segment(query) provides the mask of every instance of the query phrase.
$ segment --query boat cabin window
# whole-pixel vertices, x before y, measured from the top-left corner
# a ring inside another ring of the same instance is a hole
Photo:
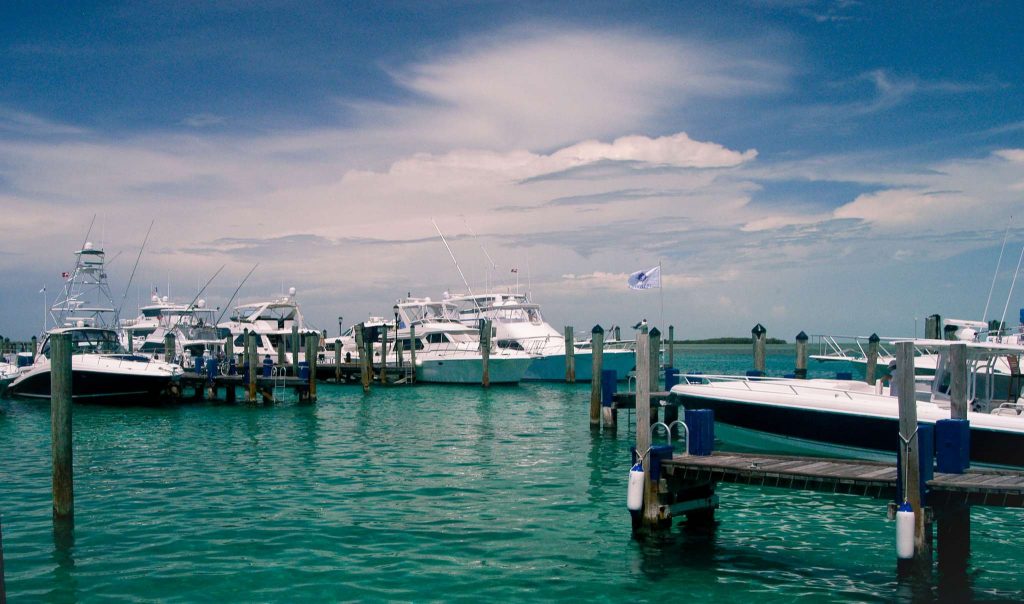
[[[147,308],[142,310],[142,315],[147,318],[154,318],[158,317],[161,313],[161,308]]]
[[[402,342],[403,350],[407,351],[410,350],[410,340],[407,338],[400,341]],[[418,338],[416,340],[416,350],[424,350],[424,345],[422,339]]]
[[[76,330],[68,332],[72,339],[72,354],[91,354],[95,353],[106,354],[116,354],[125,352],[115,332],[111,331],[91,330]],[[42,348],[42,354],[50,359],[50,338],[47,339]]]
[[[431,333],[426,336],[427,342],[432,343],[443,343],[447,341],[446,334],[440,333]]]
[[[497,345],[499,348],[506,349],[523,351],[524,349],[522,345],[518,341],[514,340],[498,340]]]

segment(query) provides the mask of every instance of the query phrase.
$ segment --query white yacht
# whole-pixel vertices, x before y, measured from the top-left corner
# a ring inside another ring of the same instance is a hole
[[[456,305],[450,301],[433,301],[429,298],[406,298],[395,303],[399,319],[397,339],[403,341],[403,362],[411,362],[411,346],[416,345],[416,361],[415,368],[417,381],[430,383],[481,384],[483,377],[483,357],[479,330],[462,324]],[[533,355],[515,348],[496,346],[492,337],[489,353],[488,375],[491,384],[514,384],[520,382],[534,359]],[[415,326],[416,342],[410,342],[410,326]],[[387,357],[394,356],[394,343],[391,341]]]
[[[461,322],[470,326],[478,325],[480,319],[490,319],[496,333],[496,345],[502,349],[525,351],[535,357],[523,379],[537,381],[564,381],[566,373],[566,346],[565,337],[543,319],[539,305],[529,301],[527,295],[508,293],[486,293],[449,296],[445,295],[446,300],[456,305]],[[632,350],[620,348],[605,348],[602,357],[602,368],[615,370],[619,380],[625,380],[635,365],[635,356]],[[592,352],[589,341],[574,342],[575,372],[577,380],[588,381],[592,375]]]
[[[280,350],[284,353],[284,366],[290,368],[292,364],[292,327],[296,327],[299,334],[299,349],[298,358],[300,363],[306,360],[305,336],[311,333],[321,333],[306,325],[295,297],[295,287],[289,289],[288,295],[268,301],[245,304],[235,307],[228,321],[219,323],[217,327],[234,336],[234,349],[237,354],[243,350],[244,342],[244,334],[246,330],[256,335],[257,355],[261,358],[268,356],[277,364]]]
[[[187,305],[173,302],[166,295],[161,298],[155,291],[151,297],[151,303],[139,308],[139,315],[134,319],[121,319],[120,324],[121,330],[124,335],[124,345],[134,351],[140,350],[142,345],[161,325],[161,315],[166,310],[178,310],[187,308]]]
[[[199,300],[193,305],[166,304],[159,309],[155,328],[143,339],[136,338],[135,350],[141,354],[155,358],[165,354],[165,343],[167,334],[174,335],[174,351],[166,361],[175,363],[189,370],[202,370],[201,362],[196,359],[217,357],[223,353],[226,339],[229,334],[228,330],[216,327],[215,310],[207,308],[204,300]]]
[[[747,437],[781,441],[800,448],[817,447],[836,453],[860,457],[895,452],[898,430],[898,400],[880,381],[873,385],[851,380],[768,378],[747,378],[735,376],[687,375],[670,391],[686,408],[712,408],[716,421]],[[1021,383],[1019,376],[1008,393],[997,393],[991,371],[995,359],[1013,356],[1019,359],[1024,350],[1021,346],[966,342],[969,365],[968,389],[971,460],[978,463],[1024,467],[1024,404],[1020,401]],[[918,421],[931,423],[950,416],[948,357],[949,346],[957,342],[945,340],[917,340],[916,344],[936,351],[938,360],[933,376],[916,376],[916,392]]]

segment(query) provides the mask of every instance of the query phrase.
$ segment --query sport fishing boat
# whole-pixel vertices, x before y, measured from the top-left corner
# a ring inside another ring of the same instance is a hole
[[[283,352],[284,367],[291,368],[292,362],[292,327],[296,328],[300,337],[298,358],[300,363],[306,360],[305,335],[321,332],[306,325],[295,296],[296,289],[292,286],[287,295],[268,301],[245,304],[235,307],[228,321],[219,323],[217,327],[234,336],[234,347],[236,352],[243,351],[245,331],[255,334],[258,357],[263,358],[269,356],[276,364]]]
[[[121,330],[124,335],[124,345],[134,351],[142,351],[143,345],[150,336],[161,327],[161,317],[165,310],[178,310],[187,308],[187,305],[169,301],[169,296],[160,297],[158,293],[154,292],[151,297],[151,303],[139,308],[139,315],[134,319],[124,319],[120,321]]]
[[[873,385],[850,380],[767,378],[703,375],[687,375],[670,391],[685,407],[713,409],[716,420],[743,438],[771,443],[783,442],[788,446],[857,457],[874,457],[896,451],[899,419],[898,400],[880,381]],[[1020,400],[1021,384],[1019,378],[1004,397],[997,393],[991,371],[995,359],[1013,356],[1019,359],[1024,347],[973,342],[966,342],[969,364],[968,390],[971,460],[976,463],[1024,467],[1024,405]],[[918,340],[915,344],[936,350],[939,359],[934,376],[916,376],[917,420],[930,423],[950,417],[948,354],[952,340]]]
[[[522,294],[499,293],[472,294],[449,296],[445,293],[445,299],[457,306],[460,320],[468,326],[476,326],[482,318],[491,320],[496,332],[496,344],[500,349],[519,350],[535,356],[523,377],[524,381],[564,381],[566,373],[566,346],[565,337],[543,319],[539,305],[529,301],[527,296]],[[615,370],[619,380],[626,380],[635,365],[635,356],[632,350],[621,348],[604,348],[602,356],[602,368]],[[592,349],[589,342],[573,342],[576,378],[583,381],[590,380],[592,375]]]
[[[415,345],[415,362],[416,380],[422,382],[458,384],[481,384],[483,377],[483,352],[479,331],[462,323],[456,304],[449,301],[433,301],[429,298],[408,298],[398,301],[395,306],[399,318],[397,341],[402,341],[403,361],[411,362],[411,348]],[[490,384],[514,384],[520,382],[534,359],[528,352],[513,348],[496,346],[492,338],[489,351],[488,372]],[[390,341],[389,357],[394,356],[394,341]],[[412,343],[410,327],[415,327],[416,341]]]
[[[179,392],[178,382],[183,370],[174,365],[125,352],[115,331],[109,328],[79,326],[53,329],[49,331],[33,364],[22,372],[8,387],[8,394],[19,397],[49,399],[51,394],[51,340],[55,334],[70,334],[72,350],[72,401],[87,402],[107,404],[155,404],[172,398]]]
[[[216,327],[215,310],[207,308],[204,300],[198,300],[195,304],[181,305],[167,305],[161,308],[157,317],[156,327],[136,346],[136,350],[143,355],[156,358],[165,353],[166,336],[174,335],[174,350],[170,357],[163,360],[175,363],[189,370],[202,368],[200,359],[217,357],[223,353],[225,341],[229,334],[228,330]]]

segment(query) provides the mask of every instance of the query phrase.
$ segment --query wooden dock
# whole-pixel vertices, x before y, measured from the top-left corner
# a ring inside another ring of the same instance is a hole
[[[894,463],[774,455],[716,452],[709,456],[678,455],[661,461],[664,474],[672,479],[690,483],[715,482],[798,489],[875,497],[894,501],[897,491],[897,470]],[[1024,473],[1007,470],[971,468],[962,474],[935,473],[934,477],[925,483],[928,489],[927,500],[929,505],[956,504],[1024,508]]]

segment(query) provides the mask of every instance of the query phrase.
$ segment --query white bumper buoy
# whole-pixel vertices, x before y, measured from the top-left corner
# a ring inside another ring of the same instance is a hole
[[[899,506],[896,515],[896,541],[897,557],[900,559],[913,559],[914,553],[915,516],[912,508],[909,503],[905,502]]]
[[[642,461],[638,461],[631,469],[629,473],[627,500],[627,509],[631,511],[638,511],[642,509],[643,501],[643,496],[644,474],[642,467]]]

